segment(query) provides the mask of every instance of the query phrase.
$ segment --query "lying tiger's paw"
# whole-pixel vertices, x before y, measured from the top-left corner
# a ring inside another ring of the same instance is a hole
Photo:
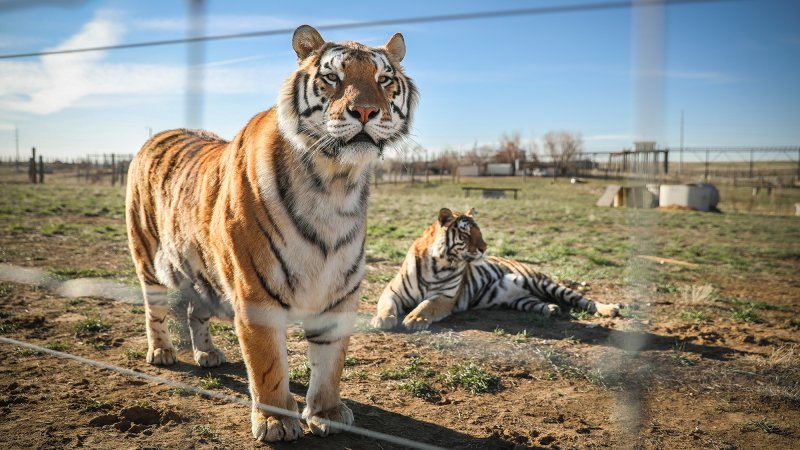
[[[386,330],[393,328],[397,323],[397,317],[392,315],[386,316],[387,317],[382,317],[375,315],[370,322],[372,327],[377,329]]]
[[[173,348],[157,348],[153,349],[148,349],[146,360],[149,364],[158,365],[170,365],[174,364],[177,360],[176,350]]]
[[[333,427],[326,423],[322,423],[321,419],[346,425],[351,425],[353,422],[353,413],[345,404],[340,402],[337,406],[311,415],[307,406],[302,415],[306,422],[311,432],[316,435],[324,437],[329,434],[338,433],[343,430]]]
[[[616,304],[610,304],[600,303],[596,302],[595,304],[597,311],[597,313],[603,316],[610,317],[614,317],[618,315],[622,305]]]
[[[412,331],[419,331],[426,330],[430,325],[430,321],[426,318],[420,315],[416,314],[413,311],[407,315],[402,324],[408,329]]]
[[[546,308],[543,312],[544,317],[549,317],[558,316],[561,314],[561,310],[559,306],[555,304],[548,304]]]
[[[264,442],[291,441],[297,440],[303,433],[301,422],[295,418],[276,416],[269,416],[265,417],[259,413],[255,413],[252,417],[252,432],[255,439]]]
[[[221,350],[214,348],[207,352],[196,350],[194,352],[194,358],[198,365],[202,367],[215,367],[219,366],[227,361],[225,355]]]

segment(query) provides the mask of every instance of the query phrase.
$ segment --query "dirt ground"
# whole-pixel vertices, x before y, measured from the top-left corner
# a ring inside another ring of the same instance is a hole
[[[439,446],[458,449],[569,448],[795,448],[800,434],[800,354],[798,325],[800,282],[797,277],[764,283],[721,275],[706,282],[725,286],[726,296],[769,299],[769,305],[756,308],[758,321],[720,319],[731,307],[702,293],[654,293],[652,302],[615,319],[568,316],[549,321],[511,311],[476,311],[450,317],[423,333],[375,332],[366,325],[385,282],[399,267],[389,262],[370,258],[358,329],[352,340],[341,385],[343,399],[353,411],[357,426]],[[8,449],[339,448],[400,448],[393,444],[346,433],[320,439],[307,433],[296,443],[269,445],[257,443],[250,436],[249,412],[245,407],[5,344],[0,344],[0,448]],[[144,360],[146,345],[142,307],[100,298],[63,298],[42,287],[3,282],[0,286],[0,335],[247,399],[246,373],[233,331],[224,324],[214,327],[215,341],[225,352],[230,363],[214,369],[198,368],[184,347],[177,365],[166,368],[149,366]],[[93,267],[114,273],[131,271],[125,238],[87,242],[66,235],[6,234],[0,235],[1,262],[20,266],[53,267]],[[301,406],[308,380],[304,367],[306,345],[298,329],[289,329],[291,388]],[[448,380],[448,375],[456,363],[473,363],[498,380],[488,392],[475,393]],[[593,299],[612,302],[626,286],[605,281],[587,286]],[[677,319],[682,303],[701,303],[711,320]],[[119,225],[121,218],[75,216],[61,218],[68,222],[90,221],[93,226]],[[800,273],[799,260],[783,261]]]

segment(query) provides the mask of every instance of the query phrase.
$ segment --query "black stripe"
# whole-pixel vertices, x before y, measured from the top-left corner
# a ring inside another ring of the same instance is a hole
[[[277,182],[278,193],[282,203],[287,211],[290,218],[301,235],[305,240],[319,248],[326,259],[329,251],[327,244],[320,238],[313,226],[304,219],[298,215],[295,209],[295,200],[291,190],[290,182],[291,176],[287,165],[285,152],[277,152],[273,158],[273,172],[276,176]]]
[[[323,313],[327,312],[333,309],[340,304],[346,300],[360,288],[361,282],[359,281],[350,291],[335,301],[326,308]]]
[[[289,268],[287,263],[284,259],[282,254],[273,241],[269,232],[263,225],[260,220],[256,216],[256,222],[263,235],[267,240],[273,254],[278,261],[290,290],[294,292],[295,277]]]
[[[338,326],[334,323],[320,329],[310,330],[305,330],[305,340],[312,340],[321,336],[324,334],[329,332],[335,329]]]
[[[333,247],[333,252],[337,252],[344,246],[349,244],[353,242],[358,235],[358,233],[360,230],[360,224],[358,224],[350,230],[345,236],[336,241]]]
[[[328,345],[339,341],[346,338],[349,338],[349,336],[343,336],[336,339],[330,340],[313,340],[309,339],[308,342],[318,345]]]
[[[258,279],[261,285],[264,290],[268,295],[279,303],[283,308],[287,310],[291,307],[275,292],[270,288],[266,280],[260,272],[251,254],[251,264]]]
[[[323,110],[322,105],[315,105],[315,106],[305,109],[300,115],[307,118],[311,116],[314,112]]]
[[[415,270],[417,282],[420,291],[422,291],[423,283],[424,282],[421,271],[421,260],[419,256],[415,256]],[[426,285],[427,287],[427,283],[424,283]]]
[[[307,107],[310,106],[310,102],[308,100],[307,89],[308,91],[308,83],[310,76],[308,73],[304,73],[303,80],[303,98],[305,103]]]

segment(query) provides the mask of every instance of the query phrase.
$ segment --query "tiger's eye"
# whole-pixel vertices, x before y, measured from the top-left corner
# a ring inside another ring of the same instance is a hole
[[[333,73],[331,73],[324,76],[326,80],[330,81],[331,82],[335,82],[339,81],[339,76]]]
[[[385,76],[381,76],[377,79],[380,84],[384,84],[390,81],[391,79],[390,77],[383,75]]]

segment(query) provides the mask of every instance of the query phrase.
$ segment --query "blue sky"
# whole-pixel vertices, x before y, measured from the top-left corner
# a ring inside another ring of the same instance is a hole
[[[435,151],[446,148],[461,149],[494,142],[505,132],[519,132],[524,142],[534,142],[550,129],[582,132],[586,150],[614,150],[629,146],[636,136],[646,133],[663,145],[679,146],[681,110],[685,111],[685,145],[690,146],[725,145],[800,145],[800,2],[793,0],[765,0],[666,7],[662,64],[644,65],[635,48],[653,34],[641,21],[642,14],[628,9],[351,29],[322,33],[327,40],[355,40],[381,46],[396,30],[403,33],[407,42],[406,71],[419,85],[421,100],[413,131],[416,142]],[[186,47],[178,45],[59,56],[0,60],[0,157],[14,155],[14,128],[18,126],[21,154],[26,155],[32,145],[49,157],[75,157],[90,153],[135,153],[150,131],[185,126],[184,104]],[[101,0],[61,2],[68,6],[42,6],[0,10],[0,54],[184,37],[186,33],[186,2],[175,0],[151,1]],[[229,139],[256,113],[273,105],[280,85],[296,66],[289,35],[207,43],[204,127]],[[597,2],[593,0],[554,1],[406,1],[389,8],[375,2],[281,2],[209,0],[207,33],[218,34],[400,17]],[[641,71],[654,75],[656,89],[636,90]]]

